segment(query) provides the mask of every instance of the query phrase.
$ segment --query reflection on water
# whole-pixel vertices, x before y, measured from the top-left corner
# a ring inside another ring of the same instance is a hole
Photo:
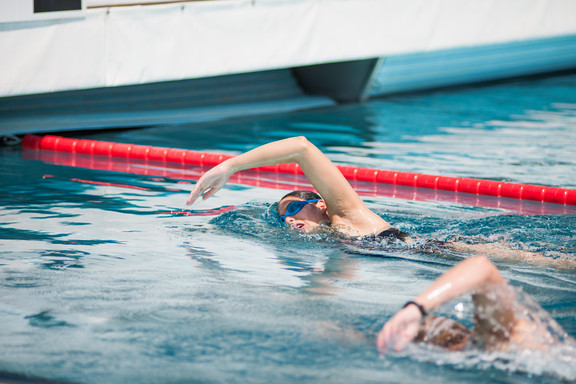
[[[410,116],[408,121],[397,121],[406,117],[387,113],[390,102],[379,102],[373,117],[375,124],[384,129],[400,130],[398,140],[390,141],[388,137],[376,136],[375,141],[368,141],[358,147],[329,147],[331,151],[342,152],[330,157],[338,162],[351,162],[351,155],[355,164],[373,165],[377,163],[379,168],[433,174],[479,178],[575,188],[574,176],[576,158],[572,150],[576,145],[576,132],[568,127],[576,125],[576,104],[554,104],[547,106],[550,110],[543,111],[525,110],[501,120],[475,121],[461,120],[470,116],[468,111],[444,111],[451,117],[442,120],[442,126],[423,111],[425,117]],[[440,102],[436,96],[419,97],[428,103],[427,107],[434,110]],[[397,98],[407,103],[416,97]],[[460,112],[459,119],[454,119],[455,112]],[[434,129],[424,129],[432,123]],[[474,116],[485,117],[483,113]],[[475,96],[468,94],[468,98]]]
[[[476,351],[458,355],[415,346],[403,354],[380,357],[373,345],[373,335],[394,312],[467,254],[459,251],[406,246],[343,242],[327,235],[305,235],[283,228],[272,210],[284,192],[259,185],[230,184],[214,197],[187,210],[183,204],[191,186],[175,175],[151,175],[144,172],[127,173],[101,167],[87,168],[59,165],[24,156],[18,148],[1,148],[0,236],[0,372],[85,383],[230,382],[436,382],[440,383],[543,382],[554,383],[576,379],[575,365],[559,357],[553,362],[538,354],[496,356]],[[338,163],[458,176],[471,176],[574,188],[574,115],[576,76],[568,76],[417,95],[392,97],[367,103],[260,118],[209,123],[198,126],[165,126],[152,129],[87,134],[86,138],[236,153],[275,139],[304,133]],[[422,240],[460,241],[472,244],[495,244],[518,250],[540,253],[550,264],[504,259],[496,260],[506,278],[534,297],[571,336],[576,335],[574,270],[556,268],[553,260],[563,256],[576,261],[575,213],[556,214],[531,205],[520,210],[499,203],[481,207],[462,200],[440,201],[431,197],[394,199],[401,191],[356,184],[370,208],[401,229]],[[471,324],[470,302],[465,299],[441,308],[438,312]]]

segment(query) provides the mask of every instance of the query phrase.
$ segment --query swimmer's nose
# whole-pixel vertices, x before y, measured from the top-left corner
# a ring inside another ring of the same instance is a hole
[[[285,220],[286,224],[290,225],[294,223],[296,219],[295,219],[291,216],[287,216]]]

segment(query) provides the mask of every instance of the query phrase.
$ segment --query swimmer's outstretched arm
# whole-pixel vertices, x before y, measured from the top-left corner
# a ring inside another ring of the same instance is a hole
[[[488,255],[493,260],[511,262],[522,262],[526,261],[531,263],[545,265],[552,265],[561,268],[576,269],[576,261],[567,254],[557,253],[559,257],[555,258],[546,256],[541,252],[533,252],[509,248],[512,246],[506,243],[484,244],[469,244],[462,242],[450,242],[449,245],[454,249],[462,252]]]
[[[386,222],[378,216],[370,211],[338,169],[321,151],[304,137],[294,137],[263,145],[243,154],[227,160],[210,170],[201,177],[191,192],[186,204],[191,205],[202,195],[204,200],[212,196],[224,186],[232,174],[239,171],[262,166],[290,163],[294,162],[298,163],[309,181],[323,198],[332,218],[345,217],[354,225],[354,220],[366,220],[366,218],[377,221],[379,225]]]
[[[434,283],[417,297],[414,301],[423,307],[428,314],[443,304],[466,293],[473,293],[475,305],[489,301],[491,305],[500,307],[494,313],[497,318],[490,319],[490,325],[511,330],[514,324],[514,317],[513,312],[508,303],[502,302],[494,303],[486,293],[492,285],[505,283],[505,279],[501,275],[496,267],[484,256],[476,256],[464,260],[439,277]],[[390,347],[397,351],[401,350],[417,336],[423,316],[417,305],[408,305],[398,312],[384,325],[377,338],[377,347],[382,354]]]
[[[285,164],[295,162],[299,164],[307,178],[311,183],[325,199],[329,199],[333,194],[343,199],[345,195],[350,199],[358,198],[356,194],[340,172],[328,158],[315,146],[304,137],[294,137],[266,144],[240,155],[227,160],[212,169],[202,176],[192,191],[186,203],[193,204],[203,193],[203,199],[209,198],[222,188],[232,174],[239,171],[268,165]]]

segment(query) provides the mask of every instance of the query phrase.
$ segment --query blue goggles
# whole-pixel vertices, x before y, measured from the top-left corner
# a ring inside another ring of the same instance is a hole
[[[287,216],[292,216],[296,214],[301,211],[303,207],[310,203],[318,201],[322,199],[313,199],[309,200],[297,200],[290,203],[287,207],[286,212],[284,215],[280,216],[280,218],[284,223],[285,221]]]

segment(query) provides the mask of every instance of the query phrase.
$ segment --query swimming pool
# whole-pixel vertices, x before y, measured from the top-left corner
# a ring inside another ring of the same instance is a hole
[[[179,179],[55,165],[23,157],[19,147],[2,147],[0,234],[0,374],[86,383],[273,382],[392,383],[425,381],[430,383],[557,382],[576,380],[576,365],[528,354],[504,358],[481,352],[449,355],[421,346],[383,357],[376,351],[370,336],[403,304],[464,255],[431,255],[415,250],[346,248],[336,241],[291,233],[280,227],[268,209],[285,191],[231,183],[215,197],[194,207],[191,215],[180,214],[190,186]],[[83,134],[86,138],[222,152],[239,153],[272,140],[304,134],[340,164],[576,188],[576,74],[386,98],[361,105],[346,105],[304,112],[193,125],[161,126],[149,129]],[[424,238],[508,243],[510,247],[544,252],[551,260],[560,253],[576,259],[576,223],[574,213],[551,215],[519,215],[514,211],[448,202],[396,199],[386,196],[367,196],[368,205],[399,228]],[[534,297],[572,337],[576,336],[576,278],[573,270],[529,263],[498,260],[505,277]],[[471,301],[461,300],[463,311],[455,311],[453,302],[439,312],[471,324]]]

